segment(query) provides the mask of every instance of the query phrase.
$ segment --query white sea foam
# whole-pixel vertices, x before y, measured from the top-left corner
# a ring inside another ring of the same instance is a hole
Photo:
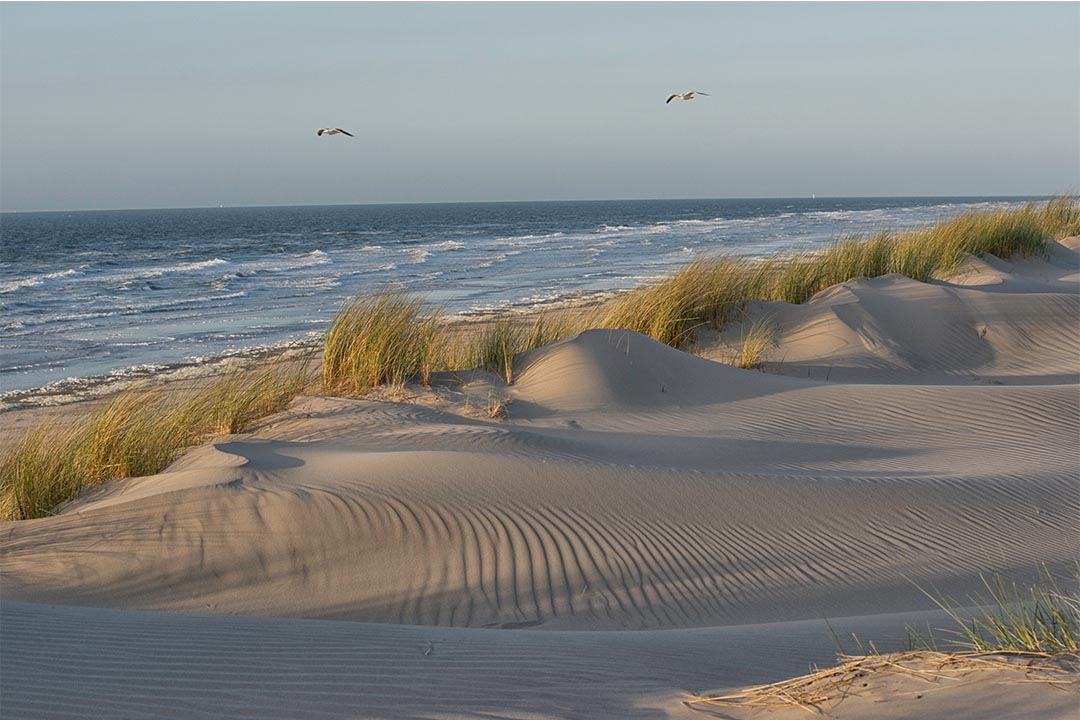
[[[341,284],[337,275],[323,275],[313,277],[290,279],[286,279],[280,286],[297,289],[320,290],[329,290],[340,286]]]
[[[96,279],[114,283],[129,283],[139,280],[149,279],[166,275],[193,272],[212,267],[228,264],[229,261],[221,258],[214,258],[209,260],[157,267],[138,268],[112,273],[107,273]]]
[[[463,242],[452,240],[446,240],[444,241],[424,246],[426,248],[439,251],[451,251],[460,249],[465,247]]]
[[[188,272],[229,263],[228,259],[214,258],[210,260],[179,264],[170,268],[165,268],[161,271],[165,273],[174,272]]]
[[[493,242],[495,245],[516,247],[519,246],[528,246],[542,244],[551,239],[565,236],[565,232],[560,231],[556,232],[535,234],[527,234],[503,237],[496,237]]]
[[[332,260],[328,254],[321,250],[316,250],[298,255],[290,255],[242,262],[234,264],[235,269],[234,274],[240,277],[247,277],[262,273],[283,273],[321,265],[330,264]]]
[[[496,264],[506,262],[511,254],[520,254],[520,252],[517,253],[499,253],[487,256],[487,259],[475,265],[469,266],[470,269],[481,269],[491,267]]]
[[[129,315],[134,315],[146,313],[154,313],[171,310],[194,309],[218,304],[222,301],[241,298],[247,295],[247,291],[236,291],[230,293],[200,297],[193,297],[189,296],[164,300],[152,300],[145,302],[133,302],[116,314]],[[113,312],[102,315],[87,314],[87,318],[107,316]]]
[[[119,347],[147,347],[176,341],[176,337],[166,336],[143,341],[142,341],[112,341],[112,345]]]
[[[671,231],[671,225],[667,223],[658,223],[653,225],[638,229],[636,232],[639,234],[654,234],[667,233]]]
[[[82,270],[70,269],[66,270],[30,276],[11,282],[0,284],[0,294],[5,294],[13,292],[21,288],[38,286],[42,284],[46,281],[81,274]]]
[[[245,361],[270,355],[290,357],[316,346],[322,334],[311,330],[300,337],[237,348],[231,348],[215,353],[189,356],[183,361],[171,364],[153,363],[140,363],[113,370],[105,374],[81,377],[72,376],[35,388],[0,393],[0,411],[21,407],[60,405],[113,392],[148,377],[166,380],[200,377],[214,374],[231,365],[242,366]]]

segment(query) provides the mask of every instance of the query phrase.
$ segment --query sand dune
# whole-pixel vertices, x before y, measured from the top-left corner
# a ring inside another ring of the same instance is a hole
[[[899,275],[855,280],[829,288],[802,305],[754,303],[745,322],[727,328],[716,344],[703,350],[706,357],[721,358],[730,353],[754,320],[767,320],[778,332],[779,345],[768,357],[770,371],[819,381],[921,384],[1074,384],[1077,380],[1077,359],[1080,355],[1080,335],[1075,331],[1080,313],[1080,257],[1071,247],[1075,242],[1056,245],[1046,259],[1021,260],[1011,264],[992,257],[969,260],[958,277],[947,283],[921,283]]]
[[[4,605],[4,703],[28,716],[61,716],[83,697],[98,716],[204,714],[226,681],[231,699],[213,705],[229,716],[294,716],[299,701],[312,717],[682,717],[685,692],[779,679],[833,655],[822,617],[876,638],[903,636],[905,623],[935,608],[917,585],[963,598],[980,587],[979,573],[1001,571],[1024,581],[1042,570],[1068,571],[1080,546],[1080,411],[1076,253],[1063,244],[1048,260],[971,265],[956,284],[925,284],[896,276],[854,281],[826,290],[804,306],[768,304],[752,308],[752,317],[771,315],[781,331],[782,374],[741,370],[678,351],[631,331],[590,331],[520,357],[507,420],[481,420],[451,402],[393,403],[337,398],[303,398],[253,432],[193,449],[162,474],[103,485],[50,518],[0,525]],[[65,693],[27,669],[49,662],[70,662],[74,674],[88,672],[91,650],[108,660],[82,688]],[[1029,688],[1025,705],[1063,718],[1071,707]],[[152,696],[155,681],[170,686],[171,705]],[[120,685],[102,678],[127,673]]]
[[[591,331],[541,351],[516,385],[513,423],[481,422],[414,407],[308,398],[255,439],[220,441],[162,475],[109,485],[58,517],[6,525],[2,532],[7,596],[123,607],[341,618],[377,622],[463,626],[590,628],[680,627],[857,614],[873,594],[878,612],[909,609],[920,593],[910,582],[961,587],[982,571],[1068,563],[1080,541],[1080,500],[1075,491],[1077,406],[1075,389],[1067,386],[987,387],[828,386],[731,368],[690,356],[627,331]]]

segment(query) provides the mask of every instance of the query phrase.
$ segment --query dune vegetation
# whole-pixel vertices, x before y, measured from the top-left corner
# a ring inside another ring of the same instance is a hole
[[[998,574],[981,578],[988,595],[970,598],[964,603],[923,591],[957,626],[936,631],[928,627],[925,632],[909,628],[908,649],[883,653],[872,643],[864,644],[853,634],[854,653],[847,652],[836,636],[839,664],[782,681],[745,688],[733,693],[693,698],[686,705],[752,709],[797,707],[817,714],[852,693],[857,683],[866,688],[870,676],[883,672],[905,675],[939,686],[971,682],[972,673],[1017,667],[1016,661],[1021,661],[1025,681],[1067,686],[1069,669],[1080,657],[1080,565],[1069,590],[1063,589],[1058,579],[1048,572],[1035,584],[1023,586]]]
[[[324,388],[328,392],[359,393],[382,384],[400,385],[411,379],[427,383],[432,372],[465,370],[480,367],[497,373],[512,384],[515,356],[590,328],[632,329],[673,347],[686,348],[699,328],[720,328],[733,317],[733,313],[754,300],[802,303],[828,287],[860,277],[874,277],[897,273],[922,281],[944,279],[955,273],[966,256],[989,253],[1002,258],[1035,255],[1045,250],[1047,239],[1080,234],[1080,205],[1069,196],[1017,209],[974,211],[924,227],[898,232],[885,230],[866,236],[846,237],[821,250],[779,255],[764,259],[722,256],[697,259],[665,279],[639,287],[596,306],[558,311],[524,319],[507,316],[478,327],[465,323],[450,324],[440,310],[424,314],[422,300],[393,289],[355,298],[342,309],[327,335]],[[747,332],[742,353],[731,362],[742,367],[758,367],[772,340],[768,327],[762,325]]]
[[[599,305],[472,323],[450,323],[443,312],[427,310],[422,299],[394,289],[358,296],[340,310],[326,333],[322,363],[321,390],[329,394],[355,396],[382,385],[399,386],[414,380],[428,385],[433,373],[484,368],[512,384],[518,355],[594,327],[635,330],[674,347],[686,348],[700,327],[719,328],[750,301],[803,302],[832,285],[856,278],[900,273],[922,281],[954,274],[966,255],[1027,256],[1044,251],[1047,239],[1080,234],[1080,205],[1070,196],[1014,209],[970,212],[923,228],[842,238],[823,250],[758,259],[724,256],[698,259],[668,277],[630,291]],[[307,385],[307,365],[275,363],[263,369],[229,374],[189,394],[147,388],[124,391],[98,409],[73,421],[52,420],[27,430],[0,454],[0,519],[19,519],[45,516],[89,487],[112,479],[158,473],[184,448],[215,434],[241,432],[259,418],[284,408]],[[744,367],[758,367],[774,340],[769,327],[760,324],[746,335],[743,350],[731,362]]]
[[[944,631],[948,634],[946,640],[971,652],[1051,655],[1080,653],[1080,564],[1070,581],[1072,589],[1064,589],[1061,582],[1048,571],[1038,583],[1024,586],[999,574],[981,578],[986,591],[986,595],[969,598],[965,604],[951,598],[943,598],[929,592],[923,592],[956,623],[956,628]],[[909,628],[912,647],[937,650],[938,638],[931,628],[925,634]],[[966,613],[959,609],[964,605],[974,608],[974,612]]]
[[[801,304],[828,287],[860,277],[870,278],[897,273],[922,281],[947,278],[958,269],[965,256],[990,253],[1002,258],[1035,255],[1045,250],[1047,238],[1059,239],[1080,233],[1080,205],[1069,196],[1015,209],[971,212],[925,227],[899,232],[885,230],[871,235],[841,238],[825,249],[771,257],[763,260],[722,256],[699,260],[659,282],[633,290],[613,300],[601,319],[601,326],[636,330],[677,348],[691,340],[695,329],[704,326],[719,327],[730,318],[733,311],[752,301],[779,301]]]
[[[308,361],[296,362],[277,361],[263,368],[230,372],[197,389],[185,393],[160,387],[134,386],[113,396],[108,402],[75,419],[52,419],[35,426],[12,443],[0,458],[0,519],[10,520],[43,517],[88,488],[110,480],[154,474],[165,468],[182,450],[215,435],[242,432],[260,418],[283,409],[307,385]]]

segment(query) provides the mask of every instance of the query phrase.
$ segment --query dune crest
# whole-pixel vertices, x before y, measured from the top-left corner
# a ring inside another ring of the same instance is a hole
[[[705,357],[724,358],[753,321],[766,321],[776,329],[779,346],[768,355],[770,372],[822,381],[891,384],[1076,384],[1080,341],[1076,328],[1080,312],[1080,256],[1073,247],[1079,243],[1076,238],[1053,244],[1046,257],[1005,261],[989,256],[982,259],[969,258],[959,275],[948,282],[921,283],[900,275],[856,279],[826,289],[801,306],[778,302],[754,303],[744,322],[727,328],[714,347],[705,347]]]

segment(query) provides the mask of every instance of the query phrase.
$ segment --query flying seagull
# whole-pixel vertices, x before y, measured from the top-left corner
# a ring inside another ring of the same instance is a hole
[[[351,133],[339,128],[320,128],[316,131],[318,136],[327,135],[344,134],[350,137],[354,137]]]
[[[677,93],[670,95],[667,99],[665,104],[670,103],[673,99],[678,98],[684,100],[692,100],[697,95],[709,96],[708,94],[700,91],[690,91],[683,93]]]

